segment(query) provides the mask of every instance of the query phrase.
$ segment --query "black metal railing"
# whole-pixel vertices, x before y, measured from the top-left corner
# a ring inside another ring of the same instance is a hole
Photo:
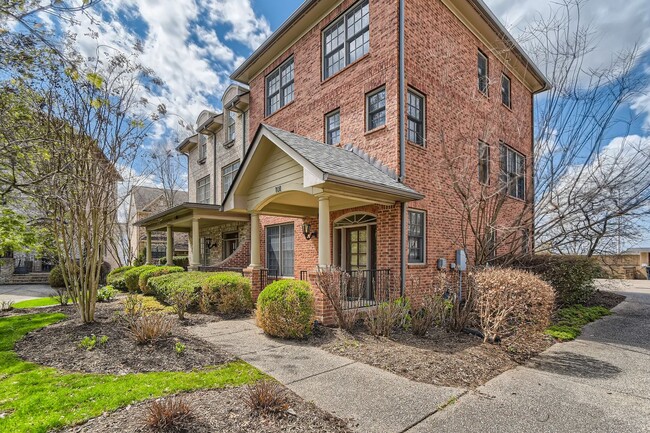
[[[239,267],[229,267],[209,266],[200,266],[198,271],[205,272],[233,272],[241,274],[243,277],[244,273],[244,269]]]
[[[350,276],[347,285],[342,285],[342,293],[341,300],[344,309],[371,307],[377,305],[390,299],[390,269],[385,269],[381,270],[375,269],[370,270],[349,271]]]
[[[264,268],[260,270],[260,283],[262,289],[263,289],[273,282],[279,279],[279,273],[277,269],[268,269]]]

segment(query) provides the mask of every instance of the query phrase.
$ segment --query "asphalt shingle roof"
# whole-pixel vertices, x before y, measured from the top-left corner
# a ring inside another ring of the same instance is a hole
[[[133,188],[132,192],[136,209],[140,211],[145,209],[145,207],[164,194],[164,189],[160,188],[147,187],[143,186],[138,186]],[[183,203],[188,201],[188,191],[176,191],[174,195],[174,201],[173,206]]]
[[[264,125],[269,131],[275,135],[287,145],[323,172],[335,176],[388,188],[410,195],[422,195],[402,183],[398,182],[393,173],[376,161],[350,146],[343,148],[326,144],[268,125]]]

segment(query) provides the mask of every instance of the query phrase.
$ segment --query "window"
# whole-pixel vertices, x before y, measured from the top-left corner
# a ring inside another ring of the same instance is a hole
[[[413,210],[409,210],[408,213],[408,259],[409,263],[421,264],[425,262],[425,212]]]
[[[281,65],[267,76],[266,83],[266,88],[267,100],[266,109],[267,115],[271,115],[276,111],[292,101],[294,97],[294,61],[292,57]]]
[[[232,184],[240,166],[240,161],[238,160],[223,167],[222,170],[222,200],[224,199]]]
[[[196,183],[196,197],[197,203],[210,204],[210,177],[209,175],[199,179]]]
[[[383,87],[367,95],[366,99],[367,113],[367,130],[369,131],[381,126],[385,125],[386,119],[386,101],[385,97],[386,93],[384,87]]]
[[[490,181],[490,148],[488,144],[484,142],[479,140],[478,149],[478,174],[479,182],[485,185],[489,185]]]
[[[423,146],[425,142],[424,121],[425,117],[425,100],[423,96],[409,89],[407,97],[407,139],[413,143]]]
[[[203,266],[208,266],[209,264],[209,250],[207,247],[206,238],[204,237],[200,237],[200,245],[199,250],[200,260],[200,264]]]
[[[503,186],[506,192],[509,196],[521,199],[525,199],[525,157],[503,143],[501,143],[500,150],[500,164],[501,168],[500,179]]]
[[[326,143],[329,144],[335,145],[340,143],[340,112],[341,111],[337,110],[325,116],[325,129]]]
[[[235,140],[236,130],[235,125],[236,127],[236,121],[235,117],[236,115],[233,111],[228,111],[228,115],[227,134],[226,141],[229,142]]]
[[[294,224],[287,224],[286,225],[266,226],[266,232],[267,268],[272,271],[277,271],[278,276],[294,277]]]
[[[324,67],[323,76],[326,79],[360,58],[369,51],[369,0],[366,0],[359,3],[330,25],[323,33],[323,63]]]
[[[233,232],[229,233],[223,233],[222,259],[224,260],[232,255],[238,247],[239,243],[239,232]]]
[[[511,108],[511,81],[506,75],[502,75],[501,80],[501,89],[502,103],[509,108]]]
[[[198,161],[200,162],[204,162],[206,158],[207,154],[207,146],[208,138],[206,135],[200,134],[199,137],[199,152]]]
[[[488,73],[488,57],[480,51],[478,53],[478,88],[480,92],[486,95],[488,94],[488,86],[489,82]]]

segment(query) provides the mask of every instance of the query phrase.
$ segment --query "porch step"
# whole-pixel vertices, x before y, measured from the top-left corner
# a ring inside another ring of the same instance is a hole
[[[14,285],[27,284],[48,284],[49,273],[45,272],[37,272],[39,273],[21,274],[16,274],[12,275],[8,283]]]

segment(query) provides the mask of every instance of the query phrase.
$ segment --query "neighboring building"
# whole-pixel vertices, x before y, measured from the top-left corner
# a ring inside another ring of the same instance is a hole
[[[617,255],[604,255],[596,256],[606,273],[614,278],[635,279],[646,279],[647,275],[645,266],[650,265],[650,247],[637,247],[630,248]]]
[[[129,207],[128,227],[127,234],[130,238],[131,257],[136,258],[146,249],[147,243],[146,230],[142,227],[135,226],[135,222],[160,212],[166,209],[188,201],[188,191],[174,191],[173,198],[167,196],[165,189],[141,186],[133,187],[130,198]],[[166,256],[166,252],[167,238],[166,233],[156,232],[152,238],[151,250],[153,259],[156,260]],[[174,246],[175,254],[182,256],[188,254],[188,243],[186,234],[178,233],[174,235]]]
[[[404,17],[400,16],[400,0],[307,1],[233,73],[232,79],[248,86],[232,85],[223,97],[223,113],[202,113],[198,121],[198,135],[189,138],[178,148],[189,156],[190,202],[138,222],[149,230],[190,232],[191,266],[245,267],[257,294],[269,274],[312,281],[318,266],[340,265],[362,283],[354,298],[369,307],[378,301],[378,289],[393,289],[415,299],[433,283],[439,257],[452,262],[460,245],[472,245],[453,190],[462,175],[476,191],[486,186],[508,193],[492,237],[515,235],[522,248],[530,250],[532,226],[521,222],[521,215],[532,213],[533,94],[547,89],[547,81],[480,0],[405,0]],[[461,171],[445,170],[442,163],[449,154],[462,156],[468,163]],[[317,294],[319,320],[333,320],[323,299]],[[226,246],[230,236],[237,237],[238,246]]]

